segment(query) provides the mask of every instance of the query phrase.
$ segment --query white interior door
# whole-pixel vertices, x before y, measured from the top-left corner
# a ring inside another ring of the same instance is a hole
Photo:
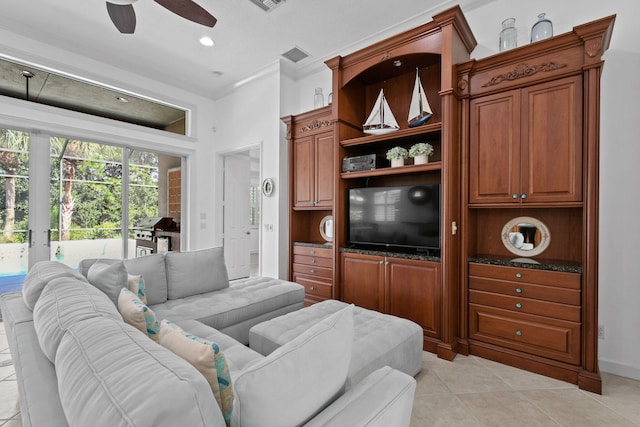
[[[225,260],[230,280],[246,277],[250,277],[250,227],[249,204],[250,172],[250,160],[247,155],[233,154],[225,157],[224,166],[224,244]]]

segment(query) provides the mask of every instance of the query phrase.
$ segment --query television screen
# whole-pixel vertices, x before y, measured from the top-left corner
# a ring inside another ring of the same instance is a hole
[[[349,216],[347,234],[347,243],[354,245],[372,245],[388,247],[426,249],[440,249],[440,184],[425,184],[421,185],[386,187],[372,187],[349,189],[348,194],[348,212]]]

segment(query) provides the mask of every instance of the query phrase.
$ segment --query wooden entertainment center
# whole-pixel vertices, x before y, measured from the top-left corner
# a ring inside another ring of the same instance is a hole
[[[432,21],[350,54],[326,61],[333,74],[332,105],[282,119],[287,124],[290,159],[290,278],[305,286],[307,305],[330,297],[410,319],[424,328],[424,349],[450,361],[459,354],[473,354],[574,383],[594,393],[602,391],[597,359],[599,100],[600,75],[615,16],[584,24],[567,33],[478,60],[468,60],[477,43],[460,8],[455,7],[434,16]],[[353,245],[348,242],[348,190],[355,188],[436,184],[441,184],[439,251],[413,251]],[[435,150],[427,164],[342,172],[343,158],[374,154],[381,158],[393,146],[409,147],[418,142],[429,142]],[[363,134],[363,125],[382,88],[401,129],[378,135]],[[423,126],[409,128],[406,119],[417,68],[434,116]],[[322,231],[327,221],[332,224],[330,236]]]

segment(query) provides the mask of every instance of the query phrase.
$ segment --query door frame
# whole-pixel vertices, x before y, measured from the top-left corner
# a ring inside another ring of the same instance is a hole
[[[218,164],[222,166],[221,178],[221,195],[220,199],[224,204],[225,196],[224,184],[226,177],[226,172],[224,169],[225,161],[225,157],[237,155],[241,153],[246,153],[252,150],[257,150],[259,162],[258,169],[258,184],[261,185],[263,173],[262,171],[263,159],[263,142],[261,141],[257,143],[218,152]],[[262,214],[262,208],[263,204],[262,199],[262,192],[260,192],[259,203],[259,209],[260,213],[257,230],[258,230],[258,261],[257,274],[259,277],[262,273],[262,243],[263,239]],[[224,241],[224,237],[226,234],[226,225],[224,219],[224,206],[221,206],[220,212],[221,234],[223,243]]]

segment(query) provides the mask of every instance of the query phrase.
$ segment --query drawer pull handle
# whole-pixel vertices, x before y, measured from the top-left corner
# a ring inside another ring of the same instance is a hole
[[[311,250],[310,253],[311,255],[315,255],[315,250]]]
[[[516,308],[522,308],[522,304],[520,303],[516,303]]]
[[[522,289],[520,288],[516,288],[516,293],[522,293]]]
[[[516,273],[515,277],[517,278],[521,278],[522,276],[522,274],[520,273]]]
[[[313,291],[317,290],[316,289],[314,286],[310,286],[310,290]]]
[[[314,269],[310,269],[310,273],[315,273],[315,270]]]
[[[313,264],[317,263],[316,262],[315,258],[314,260],[313,258],[310,262]]]
[[[517,336],[522,336],[522,332],[519,330],[517,330],[516,333]]]

